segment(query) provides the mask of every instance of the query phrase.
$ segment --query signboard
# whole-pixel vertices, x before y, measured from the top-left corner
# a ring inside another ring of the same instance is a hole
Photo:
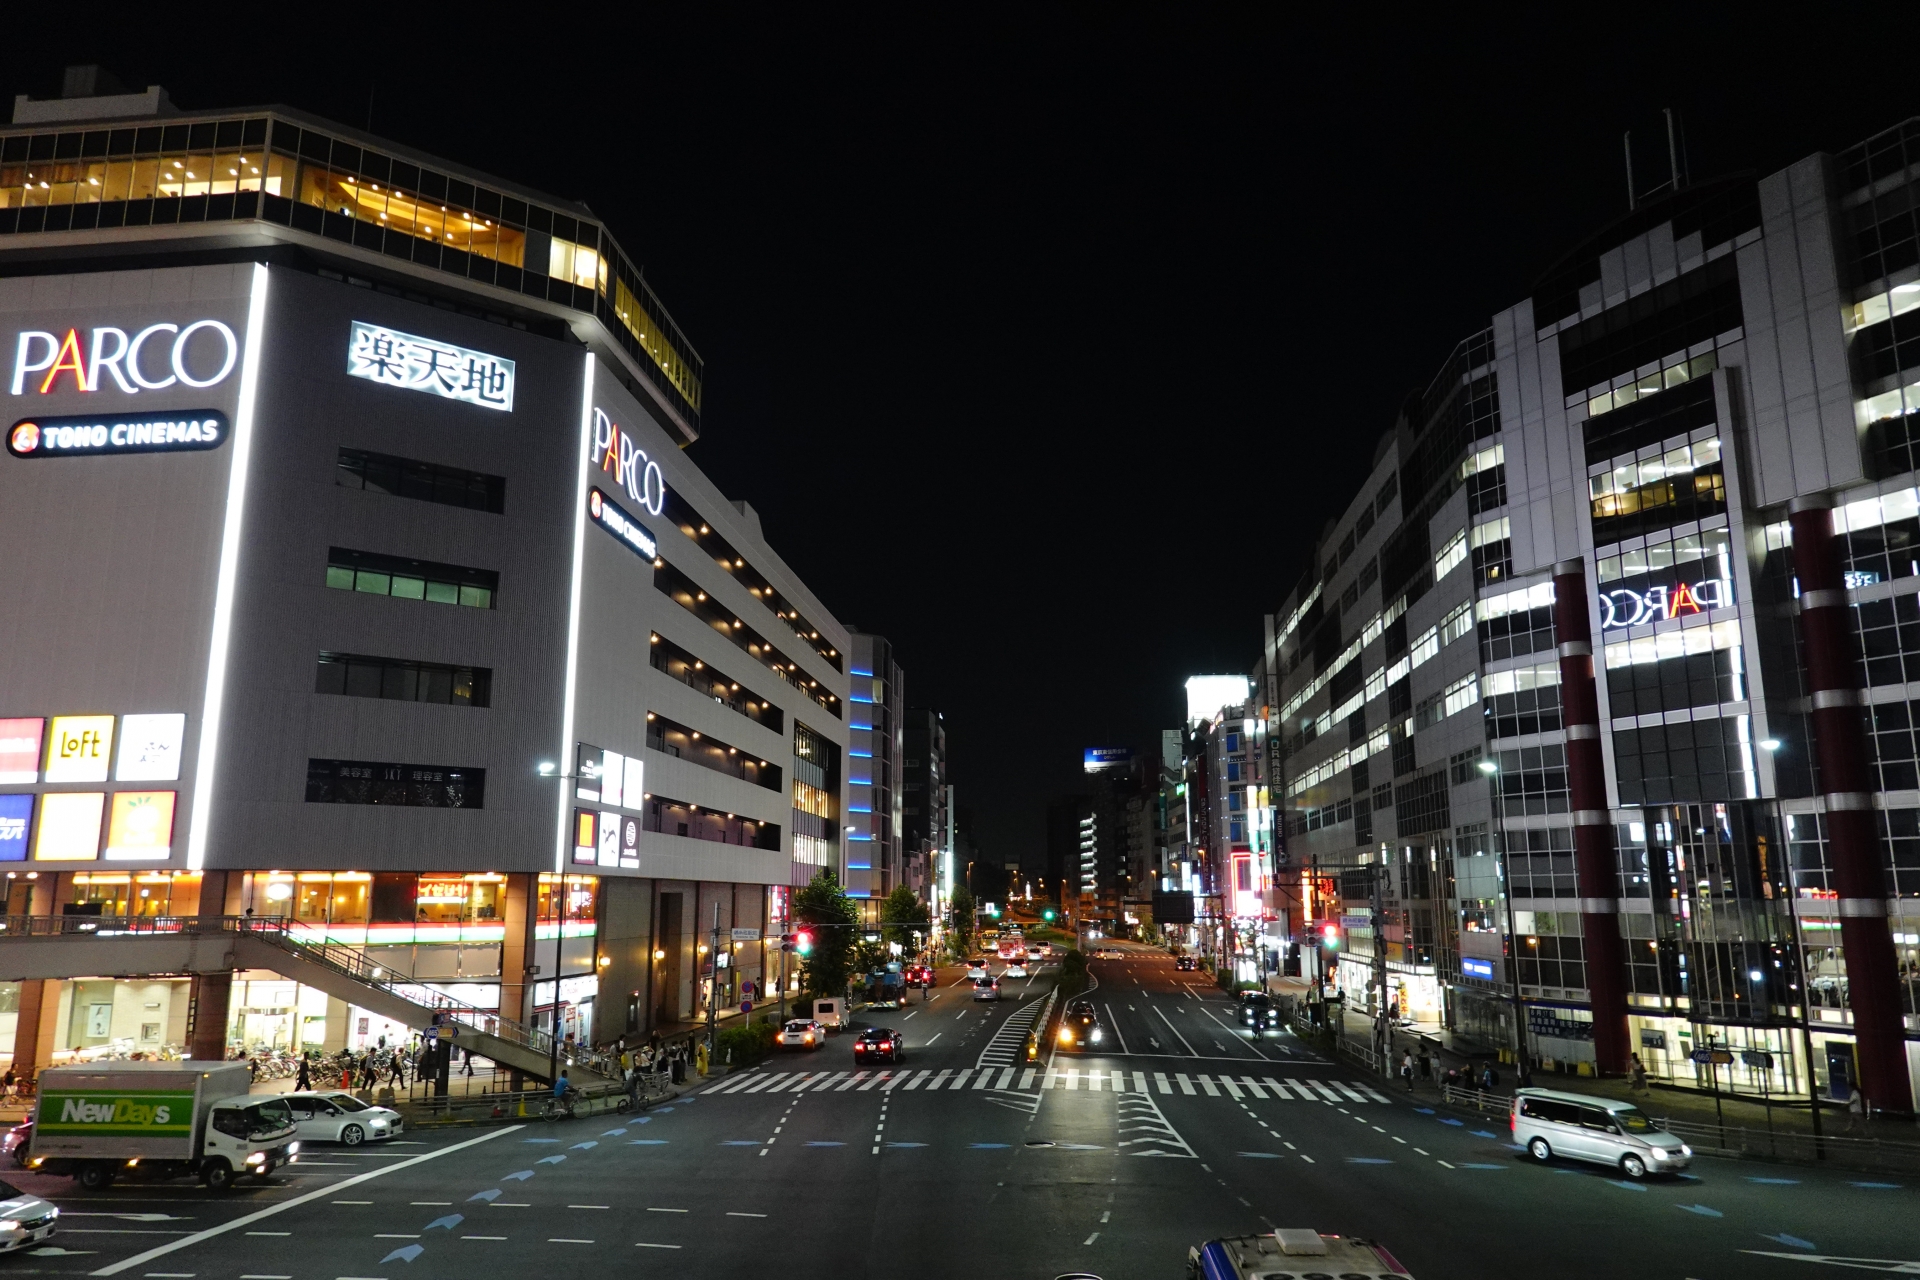
[[[40,755],[45,727],[45,718],[0,718],[0,783],[33,783],[39,780]]]
[[[1189,892],[1165,892],[1155,891],[1152,900],[1152,917],[1155,925],[1192,925],[1195,921],[1194,896]]]
[[[1706,1065],[1730,1065],[1734,1060],[1732,1053],[1728,1050],[1708,1048],[1696,1048],[1688,1055],[1695,1064]]]
[[[588,810],[576,809],[574,813],[575,830],[573,862],[592,865],[597,862],[598,848],[596,833],[596,814]]]
[[[604,752],[600,776],[601,801],[606,804],[620,806],[624,804],[624,756],[610,750]]]
[[[52,722],[45,773],[46,782],[98,782],[107,780],[115,717],[109,716],[56,716]]]
[[[185,719],[184,713],[126,715],[121,718],[119,751],[115,776],[118,781],[174,781],[179,778]]]
[[[1083,749],[1083,767],[1086,772],[1091,773],[1114,769],[1124,769],[1130,766],[1135,754],[1132,748],[1124,747],[1096,747]]]
[[[163,390],[177,384],[200,390],[224,382],[237,364],[241,345],[232,329],[218,320],[202,319],[183,325],[167,322],[149,325],[130,337],[125,330],[111,326],[92,328],[90,341],[82,342],[78,330],[70,327],[62,338],[49,331],[22,330],[18,335],[10,389],[12,396],[24,395],[30,385],[40,395],[60,389],[60,377],[69,377],[72,391],[99,391],[104,373],[122,393],[137,394],[143,390]]]
[[[49,1090],[41,1094],[37,1115],[36,1133],[41,1137],[100,1136],[147,1137],[188,1136],[192,1132],[194,1104],[193,1091],[123,1089],[119,1090],[83,1091]]]
[[[617,814],[604,812],[598,815],[598,865],[605,867],[617,867],[619,863],[621,826],[621,817]]]
[[[632,516],[597,487],[590,490],[588,502],[588,512],[593,521],[642,558],[650,562],[657,557],[657,543],[650,533]]]
[[[1460,963],[1461,971],[1464,976],[1492,981],[1495,977],[1495,971],[1493,963],[1487,960],[1467,957],[1462,956]]]
[[[515,361],[366,322],[353,321],[350,330],[348,375],[393,387],[414,390],[491,409],[511,412],[514,398]]]
[[[5,444],[10,455],[21,459],[212,450],[224,443],[231,432],[227,417],[211,408],[126,415],[77,415],[23,419],[13,423]]]
[[[47,793],[40,798],[40,811],[35,834],[34,860],[38,861],[93,860],[98,857],[100,833],[106,798],[104,793]]]
[[[1751,1068],[1766,1070],[1771,1070],[1774,1065],[1773,1056],[1769,1051],[1743,1050],[1740,1055],[1742,1063]]]
[[[730,933],[731,942],[757,942],[761,940],[761,930],[757,928],[733,928]]]
[[[1348,930],[1370,930],[1373,922],[1372,914],[1362,913],[1345,913],[1340,918],[1341,926]]]
[[[0,795],[0,862],[16,862],[26,860],[33,807],[35,797],[31,794]]]
[[[666,494],[663,471],[604,411],[595,407],[593,421],[592,462],[596,468],[654,516],[662,515]]]
[[[624,869],[637,869],[639,865],[639,840],[641,825],[638,819],[629,816],[621,818],[621,842],[619,866]]]
[[[1715,577],[1689,583],[1683,580],[1670,585],[1656,585],[1637,592],[1626,588],[1598,593],[1602,630],[1617,629],[1704,612],[1734,603],[1732,584],[1728,579]]]
[[[174,824],[176,793],[172,791],[119,792],[113,795],[108,826],[107,859],[118,861],[164,861],[170,853]]]

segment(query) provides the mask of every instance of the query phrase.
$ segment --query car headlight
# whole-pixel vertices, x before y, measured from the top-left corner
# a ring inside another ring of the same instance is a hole
[[[1091,1035],[1091,1040],[1096,1043],[1102,1039],[1102,1032],[1096,1028]]]
[[[1059,1039],[1062,1044],[1073,1044],[1073,1035],[1070,1029],[1062,1028],[1059,1034]]]
[[[245,1163],[250,1165],[263,1163],[266,1158],[265,1153],[254,1153],[246,1157]]]
[[[7,1232],[22,1230],[22,1223],[17,1220],[8,1219],[6,1220],[0,1220],[0,1232]]]
[[[1690,1146],[1684,1143],[1683,1143],[1680,1149],[1680,1155],[1687,1157],[1691,1157],[1692,1153]]]
[[[1671,1153],[1663,1148],[1656,1147],[1651,1149],[1651,1154],[1655,1160],[1663,1160],[1671,1158]]]
[[[288,1150],[289,1154],[296,1154],[300,1148],[300,1143],[296,1141],[288,1143]]]

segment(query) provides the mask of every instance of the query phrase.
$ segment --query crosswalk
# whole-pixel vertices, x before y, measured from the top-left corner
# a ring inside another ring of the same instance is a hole
[[[701,1092],[708,1095],[838,1092],[1042,1091],[1052,1090],[1196,1096],[1310,1102],[1336,1105],[1389,1103],[1390,1099],[1367,1083],[1336,1080],[1277,1079],[1270,1076],[1171,1073],[1113,1069],[1050,1068],[989,1065],[981,1068],[771,1072],[759,1071],[729,1077]]]

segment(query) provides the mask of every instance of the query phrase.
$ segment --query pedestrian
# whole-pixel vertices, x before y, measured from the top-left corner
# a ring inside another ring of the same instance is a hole
[[[1497,1090],[1499,1082],[1499,1077],[1491,1061],[1485,1064],[1481,1076],[1480,1085],[1483,1092],[1493,1092]]]
[[[396,1047],[389,1057],[390,1070],[389,1084],[402,1089],[406,1088],[405,1055]]]
[[[311,1086],[309,1057],[304,1051],[300,1058],[295,1086],[296,1092],[305,1092],[310,1090]]]
[[[1863,1096],[1853,1082],[1848,1082],[1848,1096],[1847,1100],[1848,1122],[1846,1128],[1847,1133],[1864,1132],[1866,1113],[1866,1108]]]
[[[473,1061],[473,1052],[471,1048],[463,1050],[464,1060],[464,1075],[470,1079],[474,1076]]]
[[[1411,1051],[1403,1052],[1403,1057],[1400,1069],[1400,1074],[1405,1083],[1410,1094],[1414,1091],[1414,1065]]]
[[[1423,1046],[1417,1061],[1421,1080],[1424,1083],[1430,1083],[1433,1077],[1433,1059],[1425,1047]]]
[[[1647,1082],[1645,1066],[1638,1053],[1630,1055],[1630,1093],[1649,1093]]]

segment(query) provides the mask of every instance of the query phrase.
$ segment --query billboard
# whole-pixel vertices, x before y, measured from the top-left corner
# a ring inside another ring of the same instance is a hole
[[[1127,769],[1131,764],[1135,754],[1132,748],[1124,747],[1092,747],[1083,750],[1083,767],[1086,772],[1092,773],[1115,769]]]
[[[1152,900],[1152,915],[1155,925],[1193,924],[1195,920],[1195,898],[1191,892],[1163,892],[1155,891]]]

